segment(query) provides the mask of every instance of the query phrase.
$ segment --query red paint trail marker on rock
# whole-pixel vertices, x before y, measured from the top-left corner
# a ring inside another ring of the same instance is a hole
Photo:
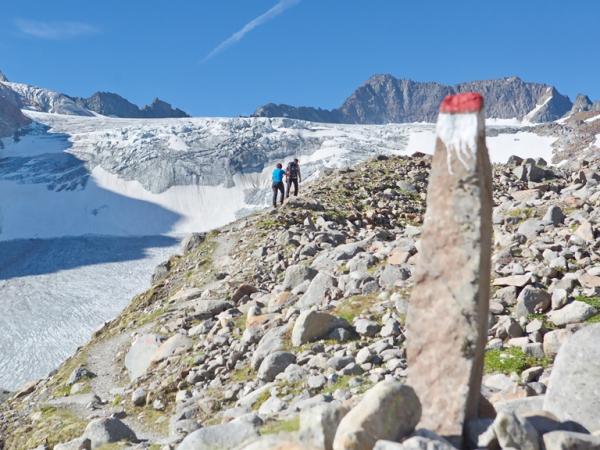
[[[407,350],[408,364],[408,383],[417,391],[423,409],[420,427],[426,428],[449,438],[459,446],[462,442],[464,423],[477,415],[483,366],[483,354],[487,336],[492,234],[492,173],[485,141],[485,122],[482,96],[476,93],[465,93],[446,97],[441,105],[436,128],[437,136],[428,189],[427,206],[421,238],[421,246],[407,318],[408,336]]]

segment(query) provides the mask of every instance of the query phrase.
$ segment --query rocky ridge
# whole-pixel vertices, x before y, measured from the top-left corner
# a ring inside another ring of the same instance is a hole
[[[480,92],[486,99],[486,116],[490,118],[509,118],[525,119],[534,122],[548,122],[561,118],[571,110],[573,105],[569,98],[561,94],[552,86],[540,83],[526,82],[517,77],[509,77],[493,80],[472,81],[451,86],[433,82],[421,82],[405,79],[398,79],[388,74],[371,76],[367,81],[353,92],[338,109],[328,110],[306,107],[297,108],[289,105],[277,105],[272,103],[259,107],[253,115],[264,117],[287,117],[322,122],[372,124],[418,122],[435,122],[439,104],[445,96],[463,92]],[[579,99],[576,109],[587,108]]]
[[[189,117],[187,113],[177,108],[173,108],[170,104],[159,99],[154,99],[152,103],[141,108],[117,94],[108,92],[97,92],[87,98],[75,97],[74,100],[77,104],[89,110],[106,116],[128,118],[166,118]]]
[[[405,319],[419,247],[420,226],[424,212],[430,157],[418,155],[411,157],[380,157],[351,168],[327,174],[327,183],[314,182],[282,208],[255,215],[205,235],[192,235],[184,244],[182,252],[157,268],[151,289],[137,297],[120,316],[97,331],[91,341],[47,378],[26,386],[0,406],[0,435],[5,449],[54,448],[130,448],[264,448],[372,449],[453,448],[449,442],[417,427],[421,417],[420,401],[406,384]],[[513,157],[508,164],[494,166],[494,246],[489,326],[480,418],[468,424],[470,448],[560,449],[563,445],[597,446],[599,425],[593,411],[600,401],[587,379],[599,374],[584,356],[598,337],[600,272],[597,232],[600,197],[600,169],[596,163],[584,163],[576,170],[548,167],[544,162]]]
[[[105,92],[97,92],[88,98],[74,97],[48,89],[34,86],[24,83],[10,82],[4,74],[0,72],[0,97],[7,98],[20,109],[58,114],[62,114],[82,116],[92,116],[96,114],[127,118],[162,118],[189,117],[185,112],[177,108],[173,108],[170,104],[159,99],[155,98],[151,104],[140,108],[117,94]],[[0,113],[0,118],[5,116]]]

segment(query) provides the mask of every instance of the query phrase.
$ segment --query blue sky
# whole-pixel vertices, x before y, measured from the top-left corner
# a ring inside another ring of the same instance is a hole
[[[338,106],[356,87],[374,73],[391,73],[397,77],[448,83],[513,75],[529,80],[550,83],[571,97],[582,91],[595,100],[600,99],[600,2],[571,0],[436,1],[374,0],[67,0],[23,0],[3,3],[0,19],[0,68],[9,78],[59,90],[72,95],[87,96],[98,90],[117,92],[136,103],[145,104],[157,96],[195,115],[228,116],[251,113],[257,106],[270,102],[331,108]]]

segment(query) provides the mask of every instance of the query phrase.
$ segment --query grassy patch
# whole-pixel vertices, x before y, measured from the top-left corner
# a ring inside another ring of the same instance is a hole
[[[586,297],[581,295],[576,297],[575,296],[575,300],[583,302],[597,309],[598,313],[592,316],[585,321],[587,323],[600,323],[600,297],[597,296],[593,297]]]
[[[271,397],[271,394],[269,390],[265,390],[260,394],[252,405],[251,407],[253,411],[257,411],[262,405],[264,403]]]
[[[550,321],[546,315],[547,314],[541,313],[531,313],[529,314],[528,315],[528,321],[531,322],[531,321],[536,319],[541,321],[543,325],[544,328],[548,330],[552,330],[558,328],[554,323]]]
[[[295,417],[287,420],[273,421],[265,423],[260,429],[259,431],[261,435],[275,434],[282,433],[291,433],[299,431],[300,425],[300,420],[299,415]]]
[[[535,217],[536,213],[535,209],[530,207],[525,207],[527,208],[515,208],[508,211],[506,215],[513,218],[518,218],[522,220],[526,220],[526,219]]]
[[[352,323],[355,317],[366,311],[377,302],[377,294],[371,294],[369,295],[361,295],[349,297],[341,300],[333,311],[333,314],[344,319],[350,323]]]
[[[485,373],[502,373],[507,374],[516,373],[520,375],[524,370],[534,366],[538,366],[547,367],[551,361],[547,358],[537,358],[527,355],[518,347],[510,347],[504,350],[496,349],[488,350],[484,356],[484,367]]]
[[[256,227],[261,230],[270,230],[280,228],[284,227],[283,226],[283,224],[277,220],[268,216],[257,221],[255,224]]]
[[[49,406],[45,406],[40,409],[41,419],[31,426],[22,426],[22,428],[11,430],[7,433],[6,448],[15,449],[25,449],[34,448],[43,444],[47,443],[50,448],[59,443],[68,441],[80,436],[83,432],[87,424],[87,422],[79,418],[66,409]]]
[[[240,368],[236,369],[232,372],[230,377],[230,381],[235,382],[246,382],[255,378],[256,374],[250,365],[245,365]]]

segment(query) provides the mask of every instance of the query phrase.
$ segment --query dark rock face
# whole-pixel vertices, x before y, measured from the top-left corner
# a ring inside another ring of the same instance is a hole
[[[29,124],[31,120],[22,114],[21,110],[18,107],[13,101],[11,97],[4,95],[4,91],[0,90],[0,138],[14,135],[17,130]]]
[[[283,117],[295,119],[306,120],[315,122],[336,123],[342,123],[343,119],[337,110],[328,110],[319,108],[307,107],[297,107],[281,104],[269,103],[258,108],[253,115],[259,117]]]
[[[588,111],[592,110],[593,104],[591,100],[586,95],[580,94],[576,98],[571,110],[571,113],[576,113]]]
[[[156,98],[151,105],[144,106],[141,110],[142,117],[147,118],[159,118],[182,117],[189,117],[189,115],[183,111],[177,108],[173,109],[171,105],[168,103]]]
[[[140,117],[140,111],[138,107],[117,94],[108,92],[97,92],[88,98],[76,98],[75,100],[77,104],[85,108],[103,115],[121,117]]]
[[[494,80],[473,81],[450,86],[434,82],[419,82],[403,79],[398,79],[388,74],[372,76],[349,97],[339,109],[328,110],[306,107],[297,108],[292,106],[269,104],[255,110],[254,116],[268,117],[281,116],[321,122],[373,124],[415,122],[423,121],[434,122],[437,116],[437,107],[446,95],[464,92],[473,91],[481,93],[486,98],[486,116],[496,118],[526,118],[535,122],[544,122],[558,119],[571,110],[572,102],[553,87],[545,84],[526,82],[517,77],[510,77]]]
[[[170,104],[157,98],[153,101],[151,105],[146,105],[141,109],[136,105],[117,94],[108,92],[97,92],[88,98],[75,98],[76,103],[85,108],[103,115],[126,118],[160,118],[183,117],[190,117],[185,112],[177,108],[174,109]]]

